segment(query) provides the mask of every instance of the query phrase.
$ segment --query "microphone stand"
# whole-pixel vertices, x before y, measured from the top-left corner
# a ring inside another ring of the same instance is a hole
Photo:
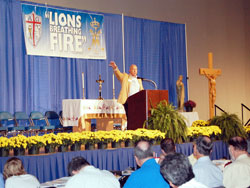
[[[152,80],[144,78],[140,78],[143,80],[141,81],[146,81],[152,83],[154,86],[156,91],[157,89],[157,84]]]

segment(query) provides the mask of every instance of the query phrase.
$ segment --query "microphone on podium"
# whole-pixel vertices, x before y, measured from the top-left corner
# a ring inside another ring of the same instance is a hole
[[[152,80],[140,77],[137,77],[137,79],[141,79],[142,81],[146,81],[151,82],[154,86],[156,91],[157,89],[157,84]]]
[[[137,79],[139,79],[143,80],[145,79],[141,77],[137,77]]]

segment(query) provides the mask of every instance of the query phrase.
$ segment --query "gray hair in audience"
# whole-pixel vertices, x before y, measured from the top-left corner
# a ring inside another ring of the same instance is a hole
[[[243,151],[247,151],[248,149],[247,143],[246,139],[242,137],[236,136],[237,137],[232,137],[228,142],[228,144],[233,146],[234,148],[234,149]]]
[[[210,155],[211,152],[213,147],[213,144],[211,140],[208,136],[200,136],[196,139],[195,143],[196,145],[196,147],[199,153],[207,156]]]
[[[90,165],[87,160],[80,156],[74,158],[69,162],[68,167],[68,172],[71,177],[73,174],[72,172],[74,171],[78,171],[85,166]]]
[[[169,182],[170,182],[176,186],[179,186],[189,181],[193,178],[194,178],[194,174],[192,170],[192,167],[187,157],[184,155],[180,153],[172,153],[168,155],[167,155],[163,161],[162,162],[160,167],[160,171],[165,180],[166,180]]]
[[[175,151],[175,144],[173,140],[174,139],[168,138],[166,138],[162,140],[160,144],[161,149],[167,154],[176,152]]]
[[[137,143],[134,149],[134,154],[139,160],[144,159],[149,157],[153,157],[154,156],[154,152],[153,152],[151,143],[147,141],[141,141],[137,142]]]

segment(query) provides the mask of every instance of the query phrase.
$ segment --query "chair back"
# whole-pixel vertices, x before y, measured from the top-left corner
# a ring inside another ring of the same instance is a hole
[[[3,125],[2,121],[3,123],[4,121],[4,126],[8,127],[10,126],[8,125],[12,125],[10,124],[14,125],[14,118],[12,114],[6,111],[2,111],[1,113],[0,111],[0,127],[2,127]]]
[[[59,115],[54,111],[47,111],[46,110],[45,115],[47,118],[48,119],[59,119]]]
[[[7,135],[8,131],[12,131],[15,123],[14,120],[14,118],[12,114],[6,111],[1,111],[0,114],[0,134],[5,135]]]
[[[34,125],[38,126],[37,125],[42,127],[44,126],[44,122],[45,122],[45,126],[48,126],[48,121],[47,119],[41,112],[37,111],[32,111],[30,114],[30,119],[32,123],[32,126],[36,126]]]
[[[60,110],[59,115],[62,119],[63,117],[63,112],[61,111]]]
[[[28,115],[24,112],[18,111],[20,112],[15,112],[14,115],[15,120],[16,124],[16,126],[25,126],[25,127],[30,125],[32,124]]]
[[[14,115],[15,119],[18,120],[29,120],[29,116],[24,112],[15,112]]]
[[[14,118],[12,114],[8,112],[4,111],[1,111],[3,112],[0,112],[0,121],[9,121],[14,120]]]
[[[45,113],[45,117],[47,118],[49,125],[54,126],[56,130],[57,131],[61,131],[59,132],[63,131],[60,129],[64,128],[62,126],[62,122],[60,116],[54,111],[48,111],[46,112]]]
[[[44,120],[45,119],[42,113],[37,111],[34,111],[30,113],[30,118],[33,120]]]

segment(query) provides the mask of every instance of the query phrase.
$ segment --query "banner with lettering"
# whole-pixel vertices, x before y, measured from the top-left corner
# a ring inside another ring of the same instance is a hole
[[[28,4],[22,4],[23,28],[25,39],[26,50],[28,55],[52,56],[76,58],[93,59],[106,59],[106,52],[104,32],[104,16],[100,14],[92,14],[79,11],[71,11],[64,9],[52,8],[45,6],[40,6]]]

